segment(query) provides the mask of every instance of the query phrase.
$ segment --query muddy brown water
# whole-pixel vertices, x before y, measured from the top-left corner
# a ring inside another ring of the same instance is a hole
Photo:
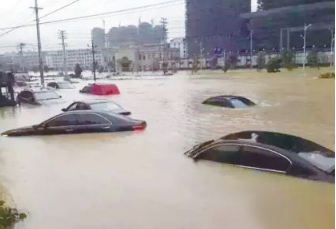
[[[326,229],[335,227],[335,189],[334,185],[242,169],[209,162],[195,163],[182,154],[197,143],[242,130],[271,130],[302,136],[334,149],[335,125],[334,80],[318,80],[298,73],[270,75],[244,71],[238,71],[224,76],[209,72],[192,76],[184,72],[168,78],[115,81],[123,94],[119,96],[108,97],[132,112],[134,118],[147,120],[148,128],[143,132],[11,138],[0,137],[0,171],[1,183],[19,208],[28,211],[28,218],[16,227],[24,229],[51,229],[70,228],[74,229],[109,228],[128,229],[189,228],[198,229],[247,228],[256,229],[267,228]],[[22,126],[35,124],[57,114],[73,100],[91,98],[91,96],[78,94],[78,89],[87,82],[82,82],[73,90],[59,91],[66,103],[45,107],[23,106],[19,108],[0,109],[0,131]],[[206,98],[223,94],[244,95],[260,105],[252,109],[230,110],[201,104]]]

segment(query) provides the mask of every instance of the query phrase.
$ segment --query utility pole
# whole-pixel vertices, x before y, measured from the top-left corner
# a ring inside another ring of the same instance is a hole
[[[200,48],[200,67],[201,71],[203,67],[202,57],[203,59],[203,44],[201,40],[199,44]]]
[[[163,53],[162,58],[164,62],[166,59],[166,53],[167,37],[167,27],[168,21],[167,23],[167,18],[161,18],[161,21],[160,22],[162,27],[163,37]]]
[[[25,69],[24,64],[25,66],[24,62],[23,51],[23,47],[27,44],[23,43],[21,43],[19,44],[20,54],[21,60],[20,61],[21,63],[20,64],[22,68],[22,71],[25,72]]]
[[[335,39],[334,28],[331,28],[329,29],[331,33],[331,38],[330,53],[330,67],[332,67],[334,63],[334,43]]]
[[[250,67],[252,70],[253,66],[253,30],[250,30]]]
[[[43,9],[38,7],[38,0],[35,0],[35,7],[30,7],[33,8],[35,10],[36,20],[37,38],[38,46],[38,50],[39,66],[41,82],[42,87],[44,87],[44,71],[43,67],[42,52],[42,48],[40,34],[40,27],[39,14],[39,10],[41,9]]]
[[[67,39],[66,31],[62,30],[60,30],[59,33],[59,39],[63,40],[62,41],[63,55],[63,69],[65,77],[67,77],[68,73],[67,72],[67,59],[65,45],[66,47],[65,40],[66,39]]]
[[[303,70],[305,70],[306,62],[306,38],[307,34],[305,33],[307,33],[307,29],[311,26],[313,25],[311,24],[308,25],[304,24],[304,33],[303,37],[304,41],[304,48],[303,46],[304,51],[304,55],[303,66]]]
[[[91,42],[91,46],[89,45],[87,46],[92,48],[93,63],[93,67],[94,81],[96,81],[96,69],[95,54],[95,49],[96,45],[95,47],[94,43],[92,38]]]

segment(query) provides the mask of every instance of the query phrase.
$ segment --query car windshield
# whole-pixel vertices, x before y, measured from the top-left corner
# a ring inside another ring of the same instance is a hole
[[[114,103],[110,102],[105,102],[103,103],[99,103],[91,104],[92,111],[93,110],[98,110],[107,111],[114,110],[118,110],[123,109],[120,106]]]
[[[238,99],[230,99],[231,102],[235,108],[244,108],[249,107],[247,105],[240,100]]]
[[[324,171],[326,172],[330,172],[334,169],[335,165],[335,157],[328,157],[323,154],[321,154],[321,152],[316,151],[314,152],[302,152],[298,153],[299,156],[312,164],[319,169]]]
[[[67,82],[59,82],[58,84],[60,89],[73,89],[74,87],[71,83]]]
[[[37,101],[45,100],[58,99],[60,98],[60,96],[54,92],[50,91],[42,91],[44,92],[39,92],[35,93],[35,97]]]

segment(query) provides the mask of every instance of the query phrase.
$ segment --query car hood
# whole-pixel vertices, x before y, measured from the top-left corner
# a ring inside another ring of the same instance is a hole
[[[31,126],[26,126],[28,127],[23,127],[19,128],[6,131],[0,134],[3,136],[18,136],[24,133],[26,133],[34,130],[35,129]]]

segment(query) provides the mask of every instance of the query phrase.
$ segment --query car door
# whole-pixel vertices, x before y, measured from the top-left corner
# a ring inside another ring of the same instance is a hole
[[[292,163],[288,158],[272,150],[257,146],[245,144],[221,144],[212,146],[199,154],[196,159],[200,159],[207,160],[229,164],[238,166],[240,167],[266,171],[279,173],[286,174],[288,170]]]
[[[44,134],[48,135],[61,134],[69,134],[76,133],[77,131],[78,121],[79,123],[78,115],[74,114],[64,114],[56,117],[44,124]]]
[[[84,133],[97,132],[110,132],[114,131],[112,125],[112,123],[104,117],[98,114],[94,113],[87,113],[79,115],[79,116],[78,132]]]

